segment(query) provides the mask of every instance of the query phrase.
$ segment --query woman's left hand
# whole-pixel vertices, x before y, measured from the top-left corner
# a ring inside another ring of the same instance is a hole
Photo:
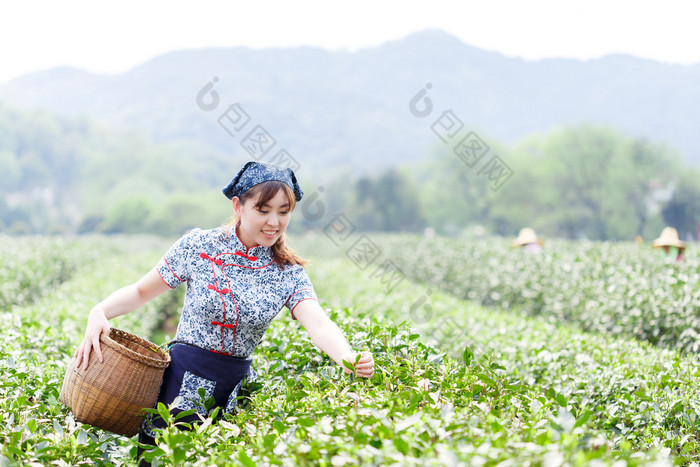
[[[354,364],[355,372],[356,377],[362,377],[371,378],[374,373],[374,363],[372,353],[367,351],[352,354],[346,359],[349,363]],[[351,373],[350,369],[343,367],[347,373]],[[360,359],[355,363],[358,354],[360,355]]]

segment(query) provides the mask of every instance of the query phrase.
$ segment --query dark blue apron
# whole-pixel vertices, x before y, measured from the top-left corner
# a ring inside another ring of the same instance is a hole
[[[222,408],[223,412],[232,412],[243,379],[252,374],[251,359],[247,358],[234,357],[213,352],[183,343],[176,343],[170,347],[171,364],[165,370],[158,401],[168,406],[178,399],[175,407],[170,412],[174,414],[195,408],[197,412],[177,420],[189,423],[199,421],[199,414],[206,418],[207,412],[203,401],[213,396],[216,405]],[[142,429],[150,436],[154,435],[151,428],[164,428],[165,424],[161,417],[155,415],[147,417]],[[198,394],[201,387],[205,392],[204,399]]]

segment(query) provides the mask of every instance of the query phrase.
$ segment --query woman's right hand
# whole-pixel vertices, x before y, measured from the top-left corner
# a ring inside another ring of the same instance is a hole
[[[93,348],[98,360],[101,364],[103,361],[100,344],[100,337],[102,333],[109,334],[110,330],[109,324],[104,312],[101,308],[95,308],[89,313],[88,321],[85,333],[85,337],[74,354],[73,357],[77,360],[76,367],[80,367],[82,362],[83,370],[87,370],[89,363],[89,358]]]

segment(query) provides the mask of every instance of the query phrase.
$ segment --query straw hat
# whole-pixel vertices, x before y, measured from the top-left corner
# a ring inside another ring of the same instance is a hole
[[[535,232],[532,228],[526,227],[521,229],[517,238],[512,245],[513,247],[517,247],[533,243],[537,243],[541,245],[544,243],[540,240],[538,240]]]
[[[652,244],[654,248],[657,248],[667,246],[674,246],[680,248],[685,248],[685,242],[679,240],[678,234],[676,229],[671,227],[665,227],[662,232],[659,238],[655,239]]]

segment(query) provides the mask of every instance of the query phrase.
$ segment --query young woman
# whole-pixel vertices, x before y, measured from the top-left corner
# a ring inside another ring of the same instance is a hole
[[[74,354],[78,366],[88,367],[92,353],[101,363],[100,334],[109,332],[109,319],[131,312],[162,293],[187,282],[182,314],[170,352],[171,364],[166,370],[158,401],[168,405],[180,396],[176,411],[194,409],[206,416],[197,389],[201,388],[226,412],[233,408],[241,382],[250,372],[251,355],[272,320],[285,305],[290,311],[292,318],[299,321],[309,334],[313,342],[339,365],[344,360],[355,362],[357,353],[352,350],[339,328],[330,320],[319,305],[312,285],[303,267],[304,263],[285,243],[285,232],[296,203],[304,196],[291,169],[258,162],[248,162],[222,192],[232,201],[237,220],[235,224],[208,230],[195,229],[179,239],[152,270],[136,283],[117,290],[90,311],[84,339]],[[355,368],[356,376],[369,377],[373,376],[374,362],[370,352],[362,352]],[[145,444],[153,444],[153,427],[163,426],[158,418],[144,424],[139,440]],[[198,420],[196,413],[188,421]]]

